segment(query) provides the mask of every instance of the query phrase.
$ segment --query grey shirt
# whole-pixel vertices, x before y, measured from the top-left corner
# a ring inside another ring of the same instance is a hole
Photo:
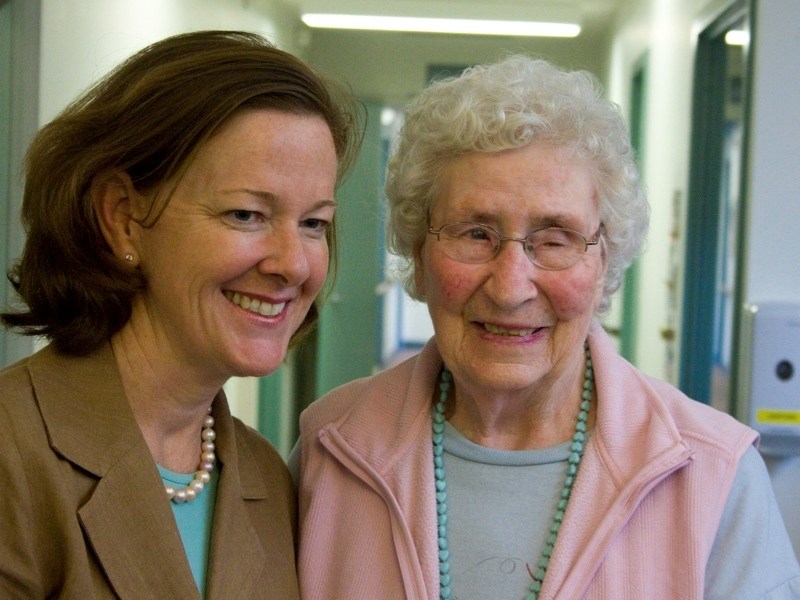
[[[506,451],[487,448],[472,443],[447,422],[444,440],[448,514],[448,543],[452,580],[453,600],[484,600],[488,598],[524,598],[531,581],[528,568],[535,572],[563,485],[569,454],[569,443],[540,450]],[[800,571],[778,509],[764,463],[756,449],[751,447],[743,456],[727,501],[707,567],[705,598],[723,600],[787,600],[800,598]]]

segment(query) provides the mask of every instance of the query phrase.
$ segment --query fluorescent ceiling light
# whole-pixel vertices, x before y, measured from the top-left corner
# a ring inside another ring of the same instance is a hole
[[[304,23],[310,27],[325,28],[371,30],[439,33],[520,36],[574,37],[581,32],[579,24],[529,21],[427,18],[388,16],[372,16],[352,14],[306,13],[301,16]]]
[[[727,45],[741,46],[749,44],[749,32],[742,30],[729,30],[725,35],[725,41]]]

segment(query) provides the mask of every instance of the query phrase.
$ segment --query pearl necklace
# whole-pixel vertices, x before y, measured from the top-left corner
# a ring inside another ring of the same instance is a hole
[[[594,377],[588,342],[584,346],[585,352],[585,367],[579,411],[571,444],[567,470],[563,486],[546,542],[535,572],[528,568],[533,580],[524,600],[537,600],[565,513],[575,479],[582,459]],[[440,399],[434,406],[432,433],[437,514],[440,582],[440,600],[448,600],[452,597],[451,579],[447,538],[447,497],[443,455],[444,451],[443,445],[445,422],[445,409],[452,378],[451,373],[444,366],[440,375],[439,383]]]
[[[213,429],[215,422],[211,414],[211,407],[204,419],[201,435],[202,442],[199,466],[192,480],[183,488],[175,488],[169,485],[165,485],[165,489],[168,499],[176,503],[183,503],[191,501],[200,495],[209,481],[216,462],[215,447],[215,433]]]

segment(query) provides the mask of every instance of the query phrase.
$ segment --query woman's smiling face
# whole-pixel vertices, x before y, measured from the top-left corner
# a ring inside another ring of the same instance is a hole
[[[162,215],[153,227],[136,229],[139,263],[149,286],[135,301],[130,326],[150,332],[166,360],[173,360],[216,378],[264,375],[276,370],[283,360],[292,334],[299,328],[326,278],[328,266],[328,247],[325,232],[334,215],[337,159],[330,130],[322,118],[264,109],[245,111],[236,115],[198,151]]]
[[[519,243],[506,242],[494,259],[482,264],[462,264],[447,257],[437,246],[436,236],[428,235],[416,257],[416,282],[429,307],[439,348],[446,364],[460,385],[477,394],[532,391],[538,385],[550,386],[582,360],[582,348],[594,312],[602,296],[605,267],[602,245],[590,246],[578,262],[565,270],[546,270],[532,264]],[[546,143],[534,142],[521,148],[494,153],[472,153],[452,159],[440,174],[440,192],[431,206],[430,223],[434,229],[451,222],[468,221],[491,225],[504,236],[522,238],[543,227],[554,226],[575,230],[591,240],[600,228],[599,211],[590,167],[574,158],[567,150]]]

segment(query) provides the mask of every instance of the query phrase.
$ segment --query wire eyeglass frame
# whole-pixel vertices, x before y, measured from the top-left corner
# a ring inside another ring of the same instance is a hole
[[[438,241],[443,242],[442,250],[451,259],[466,264],[482,264],[490,261],[498,255],[504,242],[512,241],[521,243],[526,255],[534,265],[547,270],[563,270],[575,265],[590,247],[599,243],[602,230],[602,225],[591,239],[587,239],[584,235],[571,229],[559,227],[546,227],[534,231],[524,238],[517,238],[503,235],[493,227],[479,222],[450,222],[438,228],[428,227],[428,234],[436,236]],[[473,244],[470,251],[465,244],[458,245],[458,241],[487,241],[491,243],[491,252],[484,251],[485,244]],[[562,235],[564,239],[542,239],[547,233],[553,236]],[[464,236],[477,234],[485,234],[486,238],[469,238]],[[545,242],[553,245],[549,255],[546,251]],[[535,252],[545,247],[538,258]],[[540,262],[544,254],[544,263]]]

